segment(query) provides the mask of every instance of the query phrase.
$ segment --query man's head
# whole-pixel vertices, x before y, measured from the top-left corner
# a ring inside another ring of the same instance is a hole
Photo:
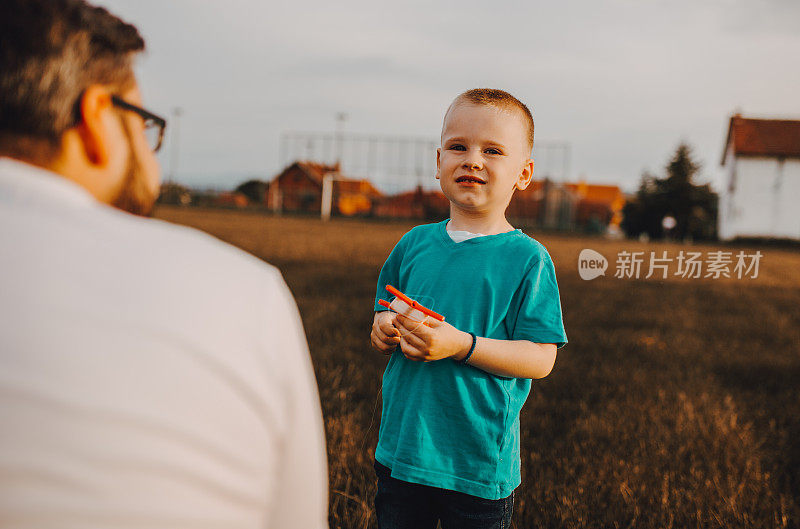
[[[159,176],[158,164],[144,137],[144,118],[114,103],[114,97],[141,106],[141,99],[132,68],[135,55],[144,49],[144,42],[135,27],[122,21],[102,8],[92,6],[81,0],[4,0],[0,7],[0,154],[53,170],[85,187],[99,200],[139,214],[148,213],[157,195]]]
[[[533,172],[533,162],[530,157],[533,143],[534,123],[529,109],[516,98],[504,91],[495,89],[472,89],[457,96],[446,112],[442,129],[441,146],[437,151],[437,174],[443,191],[450,200],[451,206],[474,212],[503,213],[516,189],[524,189],[529,185]]]

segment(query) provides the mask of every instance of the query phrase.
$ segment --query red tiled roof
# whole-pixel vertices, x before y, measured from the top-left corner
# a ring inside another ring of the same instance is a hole
[[[340,169],[340,164],[329,165],[308,161],[297,161],[296,164],[314,181],[321,185],[324,175],[331,172],[338,173]]]
[[[737,114],[730,118],[728,133],[722,157],[721,165],[724,165],[728,150],[733,145],[733,155],[783,157],[789,157],[800,158],[800,120],[750,119]]]
[[[340,173],[340,163],[329,165],[316,162],[300,160],[294,163],[307,174],[312,181],[321,186],[324,176],[332,172],[335,176],[339,190],[354,193],[363,193],[372,196],[382,196],[381,192],[373,186],[371,182],[367,179],[357,179],[345,176]]]

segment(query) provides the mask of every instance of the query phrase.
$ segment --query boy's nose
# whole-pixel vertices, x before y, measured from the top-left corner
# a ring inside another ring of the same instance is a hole
[[[474,170],[479,170],[482,168],[482,164],[477,160],[472,159],[468,159],[467,161],[466,159],[462,165],[463,169]]]

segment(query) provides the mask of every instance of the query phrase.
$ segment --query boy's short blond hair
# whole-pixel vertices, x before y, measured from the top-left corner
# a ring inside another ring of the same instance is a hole
[[[450,107],[452,109],[457,103],[466,102],[478,105],[485,105],[492,106],[503,109],[510,109],[517,110],[521,113],[526,124],[528,145],[532,150],[534,139],[534,123],[532,115],[528,107],[515,97],[509,93],[499,89],[481,88],[476,88],[464,92],[455,98]]]

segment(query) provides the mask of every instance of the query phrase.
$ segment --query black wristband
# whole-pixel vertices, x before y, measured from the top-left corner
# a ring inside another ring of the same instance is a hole
[[[475,334],[471,332],[469,332],[470,335],[472,339],[472,343],[470,348],[466,356],[461,360],[460,359],[460,363],[465,364],[467,364],[467,362],[472,355],[475,349],[477,341],[477,338]]]

